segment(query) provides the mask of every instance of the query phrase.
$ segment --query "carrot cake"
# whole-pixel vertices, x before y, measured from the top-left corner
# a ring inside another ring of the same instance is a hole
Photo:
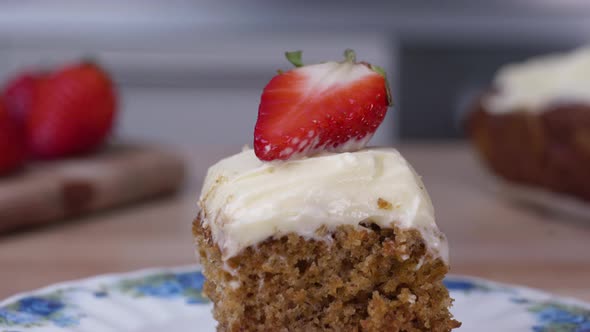
[[[446,238],[436,226],[432,204],[421,180],[408,162],[394,148],[368,148],[364,146],[382,120],[390,103],[383,75],[365,63],[357,63],[348,52],[344,63],[331,62],[303,67],[277,75],[263,91],[255,133],[254,149],[248,148],[213,165],[207,173],[200,198],[200,212],[192,226],[206,280],[204,290],[214,303],[214,315],[220,331],[448,331],[460,325],[449,312],[452,301],[442,281],[448,270],[448,251]]]
[[[590,174],[586,168],[590,163],[590,92],[587,88],[590,78],[590,47],[563,54],[547,55],[530,59],[523,63],[509,65],[500,69],[494,80],[493,86],[475,103],[474,108],[468,119],[468,131],[474,144],[485,163],[497,175],[512,183],[569,195],[590,203]]]

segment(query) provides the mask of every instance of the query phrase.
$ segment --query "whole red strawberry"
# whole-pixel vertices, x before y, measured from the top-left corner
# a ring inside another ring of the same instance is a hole
[[[328,62],[306,66],[301,65],[301,52],[287,52],[287,57],[297,68],[277,75],[265,86],[261,99],[254,136],[254,149],[258,158],[265,161],[295,159],[325,151],[343,152],[357,150],[365,146],[383,120],[390,102],[389,91],[384,71],[380,68],[363,62],[357,64],[353,50],[345,50],[346,61],[340,62]]]
[[[116,112],[116,95],[112,81],[106,73],[96,65],[91,63],[82,63],[66,67],[50,75],[40,82],[27,122],[27,141],[31,154],[39,158],[54,158],[75,155],[93,151],[102,145],[112,128]]]
[[[14,118],[19,125],[24,128],[33,103],[34,98],[41,80],[44,78],[44,74],[33,72],[23,72],[9,80],[5,86],[2,93],[6,108],[9,115]]]
[[[19,168],[24,164],[26,157],[26,153],[23,133],[21,128],[8,113],[4,106],[4,102],[0,98],[0,175],[3,175],[13,171]]]

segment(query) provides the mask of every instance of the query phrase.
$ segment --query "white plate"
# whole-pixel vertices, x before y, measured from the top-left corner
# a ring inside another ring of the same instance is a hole
[[[14,296],[0,303],[0,332],[158,332],[165,331],[178,332],[215,331],[215,323],[211,314],[211,304],[200,294],[204,279],[197,266],[168,269],[154,269],[125,274],[108,275],[54,285],[40,290]],[[463,322],[463,326],[456,331],[486,331],[590,332],[590,305],[576,300],[561,298],[527,288],[500,284],[480,279],[460,276],[448,276],[445,282],[455,300],[452,311],[457,319]]]
[[[556,214],[562,216],[586,221],[590,219],[590,204],[582,200],[569,195],[552,192],[545,189],[511,183],[504,180],[500,180],[499,193],[503,196],[516,202],[522,203],[530,207],[543,214]]]

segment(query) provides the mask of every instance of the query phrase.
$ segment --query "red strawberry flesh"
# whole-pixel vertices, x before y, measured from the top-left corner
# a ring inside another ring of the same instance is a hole
[[[116,97],[112,83],[107,75],[95,65],[89,64],[80,64],[67,67],[53,74],[41,83],[27,123],[27,133],[28,143],[34,156],[45,159],[52,158],[65,157],[94,151],[104,142],[112,127],[116,109]]]
[[[10,80],[6,85],[3,92],[3,96],[8,114],[16,121],[18,125],[24,128],[26,121],[31,109],[40,81],[44,78],[44,74],[36,73],[24,72]]]
[[[26,158],[26,153],[22,129],[9,114],[5,108],[3,102],[0,98],[0,175],[4,175],[17,169],[23,165]]]

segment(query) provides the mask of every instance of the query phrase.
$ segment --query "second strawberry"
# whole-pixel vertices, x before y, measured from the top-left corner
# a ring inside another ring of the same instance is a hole
[[[51,159],[93,152],[104,143],[112,129],[117,111],[117,99],[114,85],[108,74],[95,64],[85,62],[67,66],[55,72],[39,74],[24,73],[9,82],[3,93],[8,110],[15,122],[19,123],[25,132],[28,153],[34,158],[43,159]]]

